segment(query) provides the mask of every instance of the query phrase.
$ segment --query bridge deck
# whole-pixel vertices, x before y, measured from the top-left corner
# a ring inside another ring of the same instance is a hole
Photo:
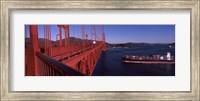
[[[97,46],[91,47],[91,48],[76,56],[66,61],[63,61],[63,63],[71,67],[76,67],[77,61],[80,61],[84,59],[82,58],[85,58],[90,54],[93,52],[95,52],[93,51],[101,47],[101,44],[100,44]],[[98,60],[98,59],[97,58],[97,60]]]

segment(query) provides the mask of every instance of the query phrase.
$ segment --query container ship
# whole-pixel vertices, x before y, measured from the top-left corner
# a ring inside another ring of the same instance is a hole
[[[122,62],[127,63],[143,64],[175,64],[175,59],[173,55],[172,57],[170,51],[169,53],[168,51],[166,55],[155,55],[145,56],[141,56],[127,55],[122,58]]]

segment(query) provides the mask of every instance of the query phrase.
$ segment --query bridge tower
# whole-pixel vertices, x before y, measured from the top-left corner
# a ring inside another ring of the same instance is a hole
[[[51,50],[52,46],[51,37],[51,29],[50,25],[44,25],[44,44],[45,54],[49,56],[51,56]]]
[[[65,34],[65,44],[69,49],[70,45],[70,36],[69,29],[69,25],[63,25],[63,27],[65,31],[64,30]]]
[[[30,34],[30,44],[32,49],[31,50],[31,56],[30,61],[32,61],[32,64],[29,65],[33,65],[29,67],[31,67],[31,70],[35,73],[27,74],[30,75],[37,75],[35,76],[39,75],[39,69],[37,63],[38,65],[37,60],[37,58],[35,54],[39,51],[38,38],[38,26],[36,25],[31,25],[29,26]]]
[[[85,49],[85,28],[83,24],[82,26],[82,44]]]
[[[103,51],[106,51],[106,47],[105,36],[104,30],[104,26],[102,26],[102,39],[103,47]]]
[[[91,36],[92,46],[94,43],[95,45],[97,40],[95,39],[97,39],[96,36],[96,30],[93,24],[92,26],[91,24],[90,28]]]
[[[62,25],[57,25],[59,29],[60,41],[60,46],[62,46]]]
[[[59,46],[59,34],[56,34],[56,46]]]

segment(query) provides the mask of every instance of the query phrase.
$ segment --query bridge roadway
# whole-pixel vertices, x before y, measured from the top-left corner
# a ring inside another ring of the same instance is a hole
[[[84,49],[72,52],[71,52],[64,54],[54,57],[54,59],[59,61],[64,64],[74,69],[87,75],[91,75],[96,64],[101,53],[103,48],[103,44],[102,43],[98,43],[98,44],[85,48]]]
[[[78,61],[80,61],[84,59],[85,57],[86,59],[88,55],[95,52],[95,50],[96,50],[102,47],[102,44],[99,44],[99,45],[91,47],[89,48],[91,49],[89,49],[78,55],[77,55],[74,57],[66,61],[63,61],[63,63],[71,67],[76,67]]]

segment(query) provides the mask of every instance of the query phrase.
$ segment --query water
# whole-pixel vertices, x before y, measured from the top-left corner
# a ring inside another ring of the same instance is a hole
[[[94,70],[92,75],[95,76],[175,76],[175,64],[136,64],[122,63],[122,60],[121,60],[124,55],[150,55],[155,54],[166,55],[166,52],[170,51],[173,56],[175,56],[175,49],[166,47],[162,46],[164,47],[146,47],[128,48],[115,48],[110,51],[102,52]]]

